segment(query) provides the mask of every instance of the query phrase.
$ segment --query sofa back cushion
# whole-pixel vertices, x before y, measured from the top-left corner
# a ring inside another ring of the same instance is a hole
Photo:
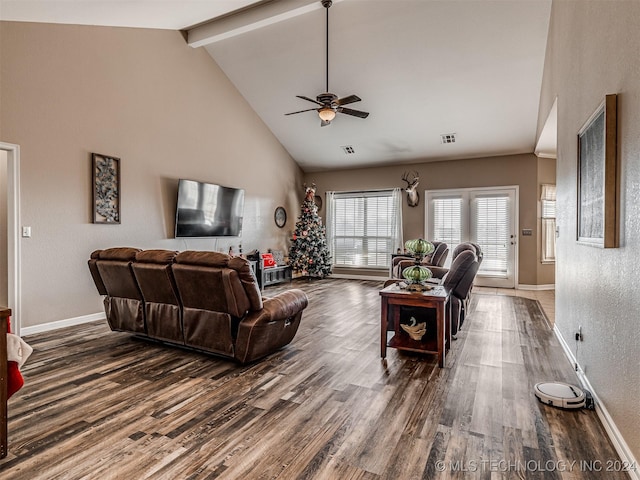
[[[444,264],[448,255],[449,250],[447,244],[443,242],[432,241],[434,246],[434,250],[426,263],[435,266],[442,267]]]
[[[247,260],[239,257],[233,257],[217,252],[185,251],[176,255],[173,271],[181,298],[185,307],[228,313],[234,317],[241,318],[250,310],[259,310],[263,309],[262,298],[255,277]]]
[[[479,263],[476,254],[470,248],[465,250],[461,250],[453,261],[449,270],[443,279],[442,283],[446,288],[450,290],[453,295],[461,299],[465,299],[470,290],[479,267]]]
[[[96,261],[97,267],[107,293],[111,297],[129,298],[131,299],[142,300],[141,292],[136,281],[132,270],[131,265],[140,249],[125,247],[119,247],[102,250],[98,253],[99,257]]]
[[[146,250],[137,253],[135,259],[136,261],[132,264],[133,270],[144,299],[147,302],[161,303],[179,306],[177,291],[171,267],[178,252],[167,250]]]

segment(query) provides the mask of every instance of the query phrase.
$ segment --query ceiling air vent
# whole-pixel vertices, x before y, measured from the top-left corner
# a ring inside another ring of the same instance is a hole
[[[441,134],[441,143],[444,144],[448,144],[455,143],[456,141],[456,135],[455,133],[451,133],[449,134]]]
[[[344,153],[348,155],[356,153],[355,152],[355,150],[353,146],[349,145],[345,146],[340,147],[343,149]]]

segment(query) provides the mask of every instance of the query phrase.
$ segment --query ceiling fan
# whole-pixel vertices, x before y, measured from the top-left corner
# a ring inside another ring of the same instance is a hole
[[[318,95],[315,100],[305,96],[297,95],[297,97],[319,105],[320,106],[285,114],[290,115],[311,111],[317,111],[320,118],[322,127],[329,125],[335,117],[337,113],[341,113],[361,118],[367,118],[370,113],[343,107],[346,105],[361,101],[357,95],[351,95],[341,98],[334,94],[329,92],[328,82],[329,78],[329,8],[332,4],[332,0],[321,0],[322,5],[326,8],[326,92]]]

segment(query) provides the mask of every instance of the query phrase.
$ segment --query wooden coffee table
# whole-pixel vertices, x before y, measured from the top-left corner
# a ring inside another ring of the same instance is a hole
[[[438,365],[444,368],[446,351],[450,345],[450,320],[446,315],[446,306],[450,294],[441,286],[436,286],[431,290],[423,292],[411,292],[400,288],[397,284],[393,284],[380,291],[381,301],[381,357],[385,359],[387,346],[401,350],[425,353],[434,353],[438,355]],[[413,340],[400,326],[401,307],[415,307],[435,310],[436,316],[436,330],[435,335],[429,333],[429,329],[433,330],[433,325],[427,325],[427,334],[420,340]],[[390,322],[394,327],[394,335],[389,341],[387,337],[387,327]]]

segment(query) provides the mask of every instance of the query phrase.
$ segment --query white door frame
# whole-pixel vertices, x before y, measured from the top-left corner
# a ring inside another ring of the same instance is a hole
[[[463,193],[467,195],[471,192],[475,192],[505,190],[515,190],[515,199],[513,209],[513,226],[514,232],[513,245],[514,249],[513,268],[513,286],[508,288],[516,288],[519,283],[519,244],[518,240],[519,218],[519,185],[508,185],[504,186],[479,187],[471,188],[463,188],[441,189],[425,190],[424,194],[425,208],[425,221],[424,226],[425,234],[425,238],[430,238],[429,224],[430,218],[430,206],[428,201],[429,195],[435,193],[439,195],[456,194]],[[494,286],[491,277],[478,276],[475,283],[480,286]],[[463,237],[470,235],[470,225],[463,225]],[[467,211],[464,215],[468,216],[469,205],[463,205],[463,211]]]
[[[8,306],[12,311],[12,332],[20,336],[21,323],[20,319],[21,309],[21,262],[19,233],[20,217],[20,149],[19,145],[0,142],[0,150],[7,151],[7,216],[8,290]]]

